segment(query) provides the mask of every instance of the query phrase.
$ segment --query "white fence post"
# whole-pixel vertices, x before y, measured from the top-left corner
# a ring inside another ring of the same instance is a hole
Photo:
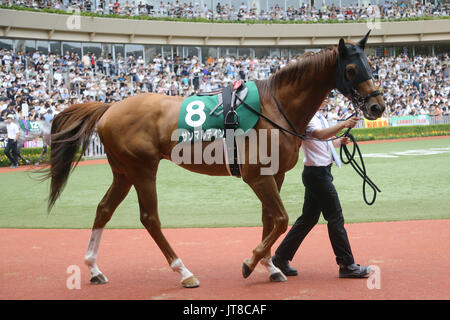
[[[105,153],[103,144],[101,143],[100,138],[97,133],[94,133],[91,138],[88,146],[84,154],[83,155],[84,158],[102,158],[106,157],[106,153]]]

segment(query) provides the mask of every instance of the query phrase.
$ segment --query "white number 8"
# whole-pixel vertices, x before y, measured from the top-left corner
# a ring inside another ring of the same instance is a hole
[[[185,119],[186,124],[190,126],[195,128],[200,127],[202,126],[206,119],[206,115],[204,111],[205,104],[202,101],[198,100],[197,101],[193,101],[188,104],[186,108],[187,113]],[[194,120],[192,119],[193,115],[198,115],[199,119],[198,120]],[[197,108],[193,109],[193,106],[197,106]]]

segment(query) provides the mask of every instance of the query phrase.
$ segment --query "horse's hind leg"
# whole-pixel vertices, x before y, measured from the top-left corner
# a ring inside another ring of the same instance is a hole
[[[108,282],[107,279],[99,269],[97,265],[97,256],[103,230],[105,225],[111,218],[115,210],[129,192],[131,184],[126,177],[120,174],[114,173],[113,182],[103,198],[97,208],[96,216],[91,233],[89,243],[85,257],[85,262],[89,268],[91,273],[91,283],[96,284],[103,284]]]
[[[150,173],[148,172],[141,175],[139,182],[134,183],[138,196],[140,211],[140,220],[156,243],[164,255],[173,271],[180,273],[182,277],[181,282],[184,287],[191,288],[199,286],[199,281],[184,265],[180,258],[174,252],[161,230],[161,224],[158,215],[156,184],[156,167]]]

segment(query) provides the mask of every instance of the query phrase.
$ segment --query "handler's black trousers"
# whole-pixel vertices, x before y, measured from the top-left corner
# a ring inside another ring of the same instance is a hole
[[[13,165],[17,165],[18,163],[17,144],[18,143],[13,140],[15,139],[8,139],[7,145],[5,149],[4,150],[5,155],[6,155]],[[11,153],[12,151],[12,155]]]
[[[344,219],[340,203],[337,192],[332,182],[331,166],[319,167],[305,166],[302,174],[302,178],[305,189],[305,194],[302,214],[296,221],[276,251],[275,254],[282,259],[287,260],[292,260],[301,243],[311,230],[317,223],[321,213],[322,212],[325,219],[328,223],[328,232],[332,247],[335,254],[337,263],[345,265],[353,264],[354,260],[345,228],[344,227]]]

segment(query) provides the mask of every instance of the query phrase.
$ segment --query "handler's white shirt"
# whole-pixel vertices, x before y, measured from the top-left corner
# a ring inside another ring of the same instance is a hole
[[[19,130],[19,129],[17,124],[13,122],[7,124],[7,133],[8,139],[15,139]]]
[[[304,158],[303,163],[307,166],[327,166],[333,163],[333,159],[328,148],[328,144],[327,141],[309,140],[303,140],[301,147],[304,153]],[[322,129],[324,128],[320,119],[321,114],[317,112],[309,123],[306,128],[306,135],[310,138],[312,132],[317,129]],[[325,124],[325,128],[328,127],[327,119],[323,118]]]

